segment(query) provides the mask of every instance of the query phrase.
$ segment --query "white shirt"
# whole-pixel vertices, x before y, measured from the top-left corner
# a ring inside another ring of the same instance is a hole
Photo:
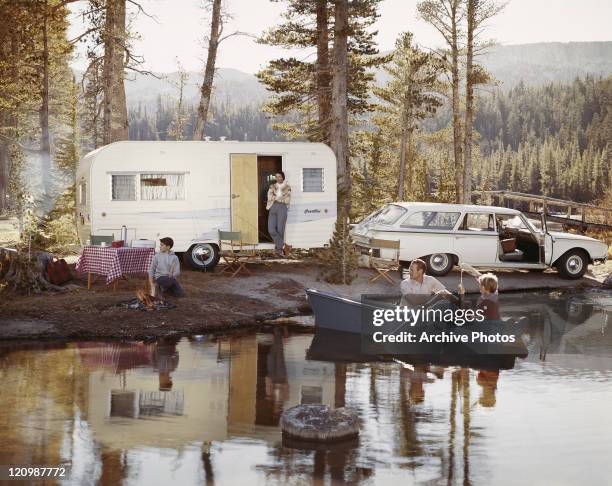
[[[404,294],[431,295],[445,289],[444,285],[434,277],[427,275],[423,275],[423,282],[419,283],[418,281],[407,278],[401,282],[401,293]]]
[[[281,199],[282,195],[282,192],[286,184],[286,183],[284,180],[283,183],[277,183],[276,188],[276,199]]]

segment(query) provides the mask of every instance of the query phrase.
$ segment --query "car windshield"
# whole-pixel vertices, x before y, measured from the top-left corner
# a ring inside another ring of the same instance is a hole
[[[392,225],[402,216],[407,212],[405,208],[392,204],[390,204],[373,213],[364,219],[361,223],[375,224]]]

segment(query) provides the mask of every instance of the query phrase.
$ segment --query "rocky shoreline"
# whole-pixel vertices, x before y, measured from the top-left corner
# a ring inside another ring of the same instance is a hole
[[[144,276],[135,276],[120,282],[117,291],[105,286],[101,278],[87,291],[85,276],[78,276],[70,290],[26,296],[2,295],[0,302],[0,340],[91,340],[98,339],[145,340],[174,335],[182,336],[232,331],[243,329],[260,330],[272,325],[271,320],[307,314],[310,310],[305,293],[306,288],[313,287],[356,298],[365,293],[386,293],[398,291],[399,279],[396,274],[397,288],[383,282],[369,283],[372,272],[366,269],[360,269],[358,278],[351,286],[331,285],[318,281],[318,268],[310,262],[288,261],[264,261],[251,266],[252,275],[231,278],[210,273],[183,271],[181,280],[188,297],[174,300],[175,308],[156,311],[145,311],[125,308],[120,304],[135,298],[136,292],[144,286]],[[562,280],[556,273],[497,272],[500,279],[502,291],[549,289],[553,290],[592,287],[601,287],[604,277],[602,273],[575,281]],[[449,289],[455,290],[460,275],[456,271],[440,279]],[[463,276],[467,292],[477,292],[476,282]]]

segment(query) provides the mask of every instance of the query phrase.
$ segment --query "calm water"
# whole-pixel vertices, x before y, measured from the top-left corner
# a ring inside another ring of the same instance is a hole
[[[292,334],[280,328],[274,333],[219,337],[207,336],[148,344],[83,342],[42,346],[0,346],[0,464],[47,464],[72,463],[72,476],[66,484],[152,485],[231,484],[536,484],[541,485],[610,484],[612,447],[612,293],[595,293],[576,297],[565,305],[544,303],[548,319],[534,322],[529,334],[529,357],[508,362],[502,370],[414,365],[406,367],[394,362],[333,362],[328,350],[346,343],[328,343],[321,349],[311,349],[312,334]],[[282,410],[303,402],[350,406],[359,412],[363,425],[359,442],[314,450],[283,443],[278,424]]]

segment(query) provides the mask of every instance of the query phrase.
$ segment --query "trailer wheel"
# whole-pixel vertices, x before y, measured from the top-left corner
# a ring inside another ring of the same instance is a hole
[[[445,253],[439,253],[430,255],[426,258],[427,272],[429,275],[436,276],[443,276],[449,273],[452,269],[454,265],[454,259],[452,255]]]
[[[199,243],[192,246],[184,253],[183,258],[184,262],[186,263],[194,269],[201,270],[211,270],[218,264],[220,257],[219,247],[215,244],[209,243]]]
[[[577,279],[582,277],[587,271],[589,261],[587,256],[582,249],[575,249],[570,250],[560,257],[556,264],[557,269],[562,276],[569,279]]]

